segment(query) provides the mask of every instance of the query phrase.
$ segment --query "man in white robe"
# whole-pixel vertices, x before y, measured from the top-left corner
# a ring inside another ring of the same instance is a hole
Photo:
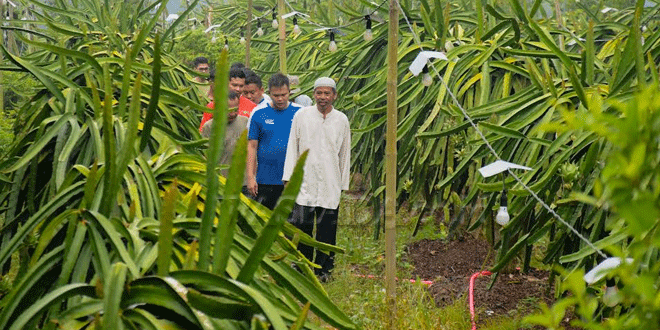
[[[288,182],[298,159],[305,150],[309,150],[302,185],[289,221],[304,232],[312,236],[315,222],[317,226],[315,238],[317,241],[335,245],[336,239],[338,209],[342,190],[349,190],[350,153],[351,137],[349,122],[347,116],[333,107],[333,103],[337,98],[336,84],[331,78],[323,77],[316,80],[314,90],[315,105],[300,109],[294,116],[288,142],[284,168],[283,181]],[[322,281],[327,280],[334,265],[334,253],[327,254],[317,250],[315,263],[322,267],[315,272]],[[309,260],[313,260],[313,248],[302,244],[298,248]]]

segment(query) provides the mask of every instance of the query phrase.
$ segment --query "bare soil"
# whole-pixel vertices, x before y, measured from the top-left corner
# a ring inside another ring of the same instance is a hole
[[[414,266],[413,275],[434,282],[428,289],[438,306],[446,306],[454,303],[456,299],[463,299],[467,306],[469,281],[472,274],[488,269],[493,265],[494,251],[489,252],[490,247],[486,241],[470,235],[466,235],[455,240],[448,242],[437,240],[423,240],[413,243],[407,247],[407,254],[410,261]],[[526,274],[517,269],[510,273],[502,273],[495,275],[478,277],[475,282],[474,298],[477,320],[483,322],[492,317],[500,315],[512,315],[528,314],[537,310],[541,301],[551,305],[554,298],[554,290],[548,279],[549,275],[548,271],[532,270]],[[489,291],[489,288],[494,277],[495,281]]]

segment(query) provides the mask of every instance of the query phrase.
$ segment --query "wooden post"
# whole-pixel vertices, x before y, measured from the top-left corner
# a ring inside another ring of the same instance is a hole
[[[386,261],[386,289],[388,304],[390,309],[389,316],[389,329],[396,329],[396,283],[395,279],[396,271],[396,195],[397,173],[397,122],[398,118],[397,91],[397,81],[398,69],[397,65],[398,43],[398,0],[390,0],[389,15],[388,58],[387,93],[387,114],[386,137],[386,172],[385,217],[385,229],[386,249],[385,253]]]
[[[253,4],[253,0],[248,0],[247,18],[246,31],[246,41],[245,62],[245,66],[250,69],[250,55],[251,35],[252,37],[251,28],[252,14]]]
[[[479,0],[475,1],[476,6],[477,18],[477,30],[475,35],[476,43],[481,43],[481,37],[483,36],[484,32],[484,16],[483,5],[482,0]]]
[[[561,2],[560,0],[555,0],[555,14],[557,24],[559,29],[563,29],[564,24],[562,15]],[[559,46],[559,48],[563,51],[565,51],[565,42],[564,35],[560,33],[558,36]],[[568,73],[566,70],[566,66],[561,65],[561,75],[562,79],[567,79],[568,75]]]
[[[189,0],[182,0],[182,5],[185,5],[186,10],[188,8],[190,4],[189,5]],[[192,29],[191,25],[191,21],[189,20],[186,21],[187,30],[191,30]]]
[[[285,5],[284,0],[278,0],[278,12],[277,17],[279,32],[279,49],[280,71],[283,74],[287,74],[286,55],[286,30],[285,21],[281,18],[285,13]]]
[[[10,34],[9,30],[7,33],[7,41],[6,45],[8,50],[12,51],[14,54],[19,55],[17,51],[17,46],[15,38],[12,30]],[[14,7],[10,5],[8,5],[6,9],[7,9],[9,20],[13,20],[14,18]],[[3,12],[2,11],[4,17],[4,10]]]
[[[212,24],[212,8],[209,6],[207,10],[207,13],[205,21],[205,27],[207,28],[211,26]]]
[[[4,93],[5,87],[4,89],[3,71],[0,71],[0,116],[4,116]],[[0,1],[0,27],[4,22],[4,7],[5,3],[4,1]],[[5,45],[4,36],[4,31],[0,30],[0,42]],[[3,55],[0,51],[0,62],[3,62]],[[0,225],[2,224],[1,222]]]

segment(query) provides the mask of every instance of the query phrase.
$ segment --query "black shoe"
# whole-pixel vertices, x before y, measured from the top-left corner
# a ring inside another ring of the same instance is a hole
[[[331,275],[329,273],[326,273],[318,275],[318,280],[322,283],[326,283],[331,280]]]
[[[292,262],[291,265],[292,268],[300,273],[303,273],[299,266],[295,263]]]

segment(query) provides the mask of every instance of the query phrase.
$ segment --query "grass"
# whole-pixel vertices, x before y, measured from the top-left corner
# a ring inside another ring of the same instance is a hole
[[[346,249],[346,254],[337,254],[335,268],[332,279],[324,285],[332,300],[362,328],[371,330],[386,329],[390,311],[387,307],[386,300],[385,284],[382,277],[385,267],[383,234],[377,242],[373,238],[373,224],[369,207],[353,199],[343,198],[340,210],[337,244]],[[466,300],[460,298],[452,305],[442,308],[437,307],[427,289],[426,285],[405,280],[398,282],[396,302],[397,306],[395,329],[471,329],[470,316]],[[446,237],[446,229],[440,224],[440,228],[431,221],[427,221],[415,238],[410,237],[418,215],[408,209],[401,209],[397,217],[397,277],[401,279],[410,279],[414,267],[403,258],[405,244],[425,238],[436,239]],[[530,312],[526,303],[517,314],[490,318],[480,329],[496,329],[500,330],[525,328],[521,323],[523,311]],[[375,278],[365,278],[364,275],[373,275]]]

